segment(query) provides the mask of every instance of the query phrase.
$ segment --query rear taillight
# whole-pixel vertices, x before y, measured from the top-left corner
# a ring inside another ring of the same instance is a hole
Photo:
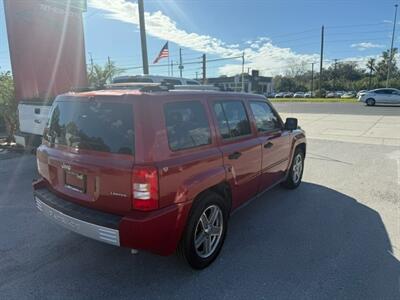
[[[134,167],[132,175],[132,205],[133,209],[145,211],[157,209],[158,207],[159,194],[158,187],[158,172],[156,168],[152,167]]]

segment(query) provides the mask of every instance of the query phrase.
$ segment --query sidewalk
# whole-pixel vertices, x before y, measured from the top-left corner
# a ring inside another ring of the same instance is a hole
[[[400,146],[400,116],[379,116],[357,115],[323,114],[291,114],[283,113],[281,118],[294,117],[299,119],[299,126],[306,130],[307,138],[330,140],[368,144],[373,144],[395,146]]]

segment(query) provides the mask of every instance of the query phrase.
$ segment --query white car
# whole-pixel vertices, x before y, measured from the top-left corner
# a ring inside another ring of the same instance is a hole
[[[293,97],[296,98],[305,98],[305,93],[303,92],[296,92]]]
[[[304,95],[305,98],[311,98],[315,97],[315,93],[310,91],[308,93],[307,91]]]
[[[357,94],[357,98],[359,98],[364,95],[369,91],[367,90],[360,90]]]
[[[382,89],[377,89],[369,91],[365,94],[360,97],[359,101],[366,103],[366,105],[371,106],[375,105],[376,104],[400,104],[400,90],[392,88],[380,88]]]

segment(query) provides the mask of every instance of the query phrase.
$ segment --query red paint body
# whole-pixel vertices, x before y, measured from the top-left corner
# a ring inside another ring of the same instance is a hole
[[[38,169],[43,179],[33,187],[46,186],[60,197],[86,207],[123,216],[119,227],[121,246],[146,250],[163,255],[168,255],[174,252],[179,242],[187,221],[193,202],[199,194],[211,188],[225,183],[231,196],[231,211],[266,189],[283,180],[287,173],[295,147],[306,142],[303,130],[288,131],[282,130],[266,134],[257,133],[255,122],[248,104],[249,100],[266,101],[264,97],[247,94],[195,91],[177,91],[146,93],[126,90],[122,91],[101,91],[68,95],[68,101],[77,101],[75,96],[86,98],[94,98],[98,101],[131,102],[134,114],[135,142],[135,155],[102,153],[94,151],[75,150],[68,147],[51,145],[45,141],[37,150]],[[173,151],[169,147],[163,107],[167,102],[199,100],[204,106],[211,130],[211,144],[185,150]],[[238,100],[244,102],[251,125],[251,134],[243,137],[225,141],[220,137],[216,118],[212,110],[212,102],[222,100]],[[131,175],[134,166],[154,166],[158,171],[159,208],[148,212],[133,210],[131,201],[132,191]],[[68,164],[74,172],[85,174],[87,179],[87,193],[79,193],[66,188],[64,184],[62,164]],[[229,160],[228,155],[236,151],[242,152],[242,156],[235,160]],[[274,146],[268,149],[262,146],[268,141],[273,141]],[[129,195],[125,197],[114,194]]]
[[[33,1],[17,0],[4,0],[4,5],[11,61],[17,101],[38,101],[45,102],[59,94],[64,93],[75,87],[82,87],[87,86],[86,65],[82,11],[69,5],[67,1],[57,1],[37,0]]]

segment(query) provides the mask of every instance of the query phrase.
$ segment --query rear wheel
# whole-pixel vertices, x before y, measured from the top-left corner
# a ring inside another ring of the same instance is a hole
[[[195,201],[192,208],[188,223],[178,248],[178,252],[183,259],[194,269],[203,269],[212,263],[218,255],[222,247],[226,235],[227,225],[227,221],[229,213],[225,199],[213,192],[208,192]]]
[[[372,98],[368,98],[366,101],[366,105],[369,106],[374,106],[375,104],[375,100]]]
[[[295,151],[293,158],[292,163],[290,167],[288,176],[286,180],[281,184],[285,187],[289,189],[294,189],[298,187],[300,185],[302,178],[304,167],[304,155],[305,157],[303,150],[299,148],[298,147]]]

